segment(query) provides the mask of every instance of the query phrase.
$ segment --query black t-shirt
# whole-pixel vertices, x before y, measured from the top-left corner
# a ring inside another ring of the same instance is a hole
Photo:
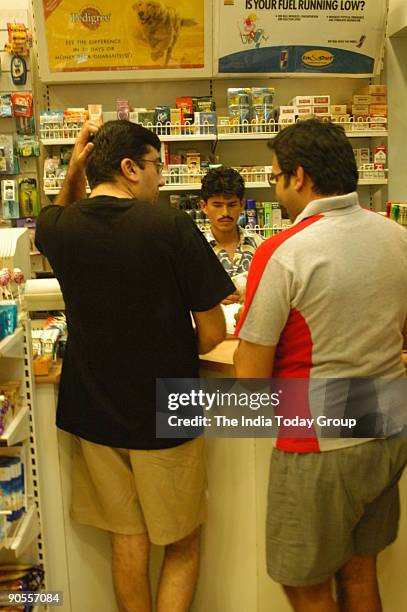
[[[173,447],[186,441],[177,439],[155,439],[155,379],[162,377],[198,377],[199,363],[196,339],[189,312],[210,310],[234,290],[234,286],[203,235],[186,213],[128,199],[100,196],[78,202],[68,207],[48,206],[42,210],[37,220],[36,245],[48,259],[60,284],[65,301],[68,326],[68,339],[62,371],[56,424],[62,429],[99,444],[126,448],[153,449]]]

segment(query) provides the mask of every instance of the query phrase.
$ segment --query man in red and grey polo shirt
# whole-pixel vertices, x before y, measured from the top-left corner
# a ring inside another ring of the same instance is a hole
[[[342,127],[310,119],[285,129],[270,144],[273,151],[271,183],[276,184],[276,195],[295,223],[292,227],[262,244],[256,252],[249,273],[245,306],[236,331],[241,341],[235,355],[236,374],[240,378],[266,377],[325,379],[334,383],[349,380],[351,385],[358,379],[400,379],[405,376],[401,353],[407,326],[407,231],[395,223],[360,207],[356,193],[358,174],[352,149]],[[376,575],[376,555],[396,538],[399,512],[398,481],[407,461],[407,440],[401,437],[376,439],[356,438],[279,439],[271,460],[267,524],[267,561],[269,575],[283,585],[294,609],[299,612],[332,612],[337,610],[378,612],[382,609]],[[337,580],[337,602],[332,598],[332,577]],[[356,403],[348,402],[348,417]]]

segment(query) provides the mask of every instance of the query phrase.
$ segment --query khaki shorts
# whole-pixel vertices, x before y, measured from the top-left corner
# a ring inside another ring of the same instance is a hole
[[[291,453],[273,449],[270,470],[266,534],[267,562],[268,573],[275,581],[288,586],[307,586],[324,582],[333,575],[354,555],[375,556],[396,538],[398,529],[399,511],[398,481],[407,462],[407,440],[399,438],[373,441],[346,448],[318,453]]]
[[[207,485],[204,440],[199,438],[169,449],[155,450],[126,450],[99,445],[77,437],[73,437],[72,493],[71,512],[73,520],[115,533],[130,535],[147,533],[151,543],[163,545],[182,540],[206,520],[207,509],[206,490]]]

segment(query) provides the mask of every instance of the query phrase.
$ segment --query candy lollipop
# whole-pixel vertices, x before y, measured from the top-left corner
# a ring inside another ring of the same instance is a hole
[[[0,270],[0,287],[3,299],[13,299],[12,293],[11,293],[9,285],[10,282],[12,277],[10,270],[8,268],[4,268]]]
[[[22,307],[22,286],[25,280],[24,274],[21,269],[17,268],[13,268],[12,278],[17,286],[19,307]]]

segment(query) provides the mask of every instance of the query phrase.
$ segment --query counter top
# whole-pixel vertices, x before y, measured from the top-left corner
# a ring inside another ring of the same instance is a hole
[[[204,355],[200,355],[200,366],[205,370],[215,371],[219,373],[224,374],[227,376],[234,376],[233,355],[237,347],[239,340],[236,338],[230,338],[222,342],[214,349]]]
[[[225,340],[214,349],[208,353],[200,356],[200,361],[201,367],[205,370],[213,371],[230,376],[234,376],[233,355],[239,341],[235,338],[231,338]],[[58,384],[60,380],[61,370],[62,363],[59,361],[52,365],[51,369],[48,375],[44,376],[36,376],[35,379],[36,384]],[[402,358],[405,365],[407,368],[407,351],[403,351]]]
[[[35,375],[35,384],[59,384],[60,380],[62,365],[62,360],[57,361],[52,363],[50,370],[48,375]]]

